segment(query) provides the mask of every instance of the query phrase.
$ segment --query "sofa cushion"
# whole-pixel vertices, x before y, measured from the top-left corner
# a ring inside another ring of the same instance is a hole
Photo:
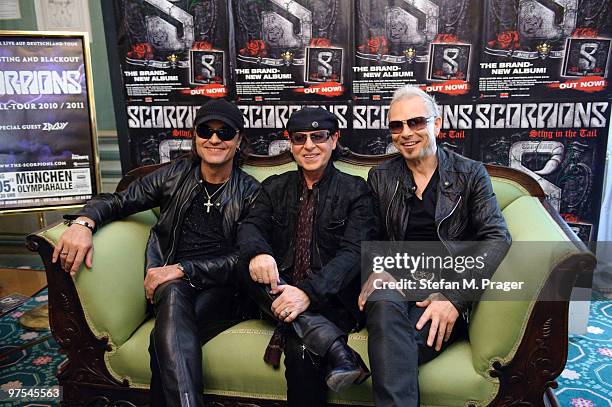
[[[203,348],[204,393],[210,394],[263,399],[284,400],[286,396],[286,389],[283,364],[277,371],[262,361],[263,353],[273,331],[273,325],[263,321],[252,320],[243,322],[225,331],[207,343]],[[472,366],[472,356],[468,341],[462,341],[451,346],[439,357],[421,367],[419,378],[422,403],[426,405],[445,406],[463,406],[466,401],[487,401],[494,397],[497,388],[495,382],[486,379],[476,373]],[[127,378],[132,386],[148,388],[150,377],[148,348],[150,332],[154,324],[154,320],[149,320],[135,332],[133,336],[115,351],[107,355],[107,360],[114,376],[120,380]],[[371,379],[359,386],[352,386],[341,394],[330,393],[330,402],[341,404],[351,404],[372,405],[371,392]],[[349,344],[362,355],[365,361],[369,364],[367,353],[367,333],[363,331],[350,335]]]

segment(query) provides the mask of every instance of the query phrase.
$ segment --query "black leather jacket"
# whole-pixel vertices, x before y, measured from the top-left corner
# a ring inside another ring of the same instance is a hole
[[[97,229],[105,224],[151,208],[160,207],[159,219],[151,230],[146,250],[146,269],[173,264],[183,219],[188,208],[202,187],[202,182],[199,164],[188,158],[181,158],[134,181],[124,191],[110,194],[100,194],[92,199],[75,215],[67,216],[71,218],[86,216],[95,221]],[[255,179],[238,168],[234,166],[230,181],[220,194],[218,210],[223,214],[223,232],[229,246],[234,246],[238,225],[259,192],[261,186]],[[193,260],[181,261],[187,279],[195,287],[200,288],[216,285],[227,285],[235,283],[233,274],[238,260],[238,249],[230,254],[209,260]]]
[[[504,257],[511,244],[511,238],[504,219],[496,200],[488,174],[483,164],[446,150],[437,146],[439,181],[437,191],[437,202],[435,212],[435,222],[439,239],[451,254],[457,253],[466,247],[458,242],[473,241],[482,242],[474,255],[487,252],[486,266],[477,278],[490,278]],[[381,221],[381,240],[403,241],[407,227],[410,209],[405,200],[412,197],[415,189],[409,169],[403,157],[399,156],[369,171],[368,182],[375,196],[375,204]],[[467,309],[470,301],[459,291],[446,291],[442,293],[455,305],[460,314]]]
[[[362,178],[339,172],[330,161],[321,180],[314,185],[315,215],[311,253],[312,275],[296,285],[307,294],[311,302],[310,309],[315,311],[332,310],[338,320],[338,304],[351,316],[352,321],[341,321],[351,325],[340,328],[352,330],[360,318],[356,300],[360,289],[360,243],[364,240],[371,240],[376,234],[377,226],[371,194],[366,183]],[[302,175],[298,170],[270,177],[262,183],[262,191],[239,228],[238,238],[241,258],[246,264],[257,254],[270,254],[276,259],[281,277],[291,275],[294,259],[294,238],[302,188]]]

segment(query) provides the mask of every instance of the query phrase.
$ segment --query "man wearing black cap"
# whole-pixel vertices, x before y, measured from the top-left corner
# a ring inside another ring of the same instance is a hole
[[[59,258],[64,269],[74,275],[84,260],[87,267],[92,265],[93,247],[92,236],[96,229],[110,222],[143,210],[160,207],[159,219],[151,231],[146,250],[146,275],[144,283],[145,297],[154,304],[155,326],[151,334],[150,347],[152,376],[151,383],[151,405],[190,406],[203,406],[202,392],[203,388],[201,353],[201,342],[233,324],[240,318],[236,302],[236,293],[238,252],[234,245],[238,223],[259,192],[258,182],[239,168],[240,154],[239,147],[243,141],[243,117],[236,106],[224,100],[213,100],[201,107],[195,116],[190,157],[180,158],[133,182],[122,192],[95,196],[78,214],[66,216],[69,227],[59,240],[53,255],[54,263]]]
[[[266,362],[278,368],[282,350],[285,354],[288,404],[292,406],[326,406],[327,387],[337,392],[353,383],[362,383],[369,375],[369,371],[357,353],[347,345],[347,333],[360,327],[360,315],[355,303],[359,290],[360,242],[374,237],[376,225],[373,205],[367,185],[363,179],[342,173],[334,167],[331,158],[338,141],[338,121],[334,115],[322,108],[304,108],[291,116],[287,124],[292,153],[299,170],[270,177],[262,183],[262,190],[239,229],[238,235],[241,261],[245,264],[244,280],[248,291],[266,313],[279,322],[264,356]]]

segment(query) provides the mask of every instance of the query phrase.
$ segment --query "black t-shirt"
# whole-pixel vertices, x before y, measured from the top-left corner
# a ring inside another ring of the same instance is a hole
[[[437,200],[437,189],[439,181],[439,176],[437,168],[422,194],[422,199],[419,199],[415,194],[410,198],[409,203],[410,207],[408,225],[405,236],[406,241],[439,241],[435,221],[435,212]]]
[[[231,249],[223,234],[223,218],[221,213],[218,208],[217,204],[221,193],[220,188],[226,188],[225,184],[213,184],[204,182],[198,194],[192,202],[185,215],[180,233],[176,255],[176,262],[189,259],[204,259],[228,254]],[[206,188],[209,195],[213,197],[211,203],[213,204],[208,212],[206,204],[209,200],[204,188]]]

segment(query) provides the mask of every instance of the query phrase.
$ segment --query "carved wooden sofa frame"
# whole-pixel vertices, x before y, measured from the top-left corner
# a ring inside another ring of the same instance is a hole
[[[129,383],[117,381],[110,373],[105,365],[104,354],[110,350],[107,338],[97,338],[89,328],[72,277],[60,269],[59,263],[55,264],[50,262],[53,246],[39,235],[39,231],[28,236],[27,241],[28,248],[39,253],[45,265],[49,294],[49,314],[51,330],[67,360],[61,364],[57,376],[64,392],[65,402],[72,405],[104,405],[123,406],[148,404],[148,390],[129,388]],[[499,379],[500,387],[497,397],[492,401],[491,406],[531,406],[558,405],[552,389],[557,387],[556,379],[564,369],[568,348],[568,301],[537,301],[531,313],[524,335],[514,358],[506,365],[494,362],[490,375]],[[560,265],[554,273],[571,273],[573,280],[581,273],[594,269],[594,258],[552,207],[546,202],[543,190],[535,180],[519,171],[505,167],[486,165],[490,176],[509,179],[521,185],[533,196],[538,198],[559,226],[570,237],[582,254]],[[206,396],[209,405],[226,406],[279,406],[287,403],[273,400],[249,400],[232,397]],[[377,157],[365,156],[350,153],[339,159],[351,164],[371,166],[386,160],[388,156]],[[288,163],[291,159],[288,154],[275,157],[251,157],[247,164],[253,166],[273,166]],[[127,187],[131,181],[159,167],[154,165],[133,169],[121,181],[117,188],[118,192]]]

